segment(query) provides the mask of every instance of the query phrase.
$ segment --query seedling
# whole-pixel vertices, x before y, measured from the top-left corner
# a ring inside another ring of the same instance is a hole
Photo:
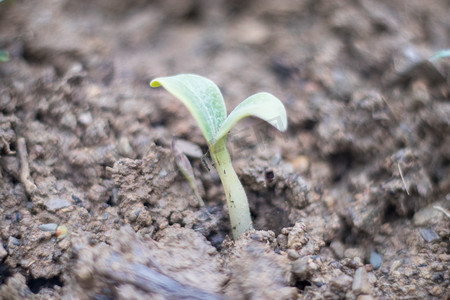
[[[186,106],[197,122],[207,142],[211,158],[223,185],[228,206],[233,238],[237,239],[241,234],[252,229],[252,224],[248,202],[245,191],[232,166],[230,156],[226,146],[226,139],[229,132],[236,123],[245,117],[252,116],[263,119],[281,131],[285,131],[287,127],[286,111],[281,101],[271,94],[263,92],[252,95],[237,106],[228,116],[222,94],[216,84],[207,78],[191,74],[181,74],[176,76],[156,78],[150,83],[151,87],[163,86],[167,91],[180,100]]]

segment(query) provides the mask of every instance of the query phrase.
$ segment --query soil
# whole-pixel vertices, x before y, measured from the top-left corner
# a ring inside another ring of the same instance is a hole
[[[9,61],[0,63],[0,299],[449,299],[450,266],[450,59],[428,60],[435,52],[450,46],[450,7],[448,1],[380,1],[358,0],[334,1],[222,1],[218,0],[156,1],[91,0],[37,1],[0,1],[0,49],[8,51]],[[229,110],[255,92],[268,91],[282,100],[288,112],[288,130],[284,135],[255,119],[242,120],[230,134],[229,143],[236,171],[248,193],[255,230],[232,242],[224,193],[213,167],[206,168],[200,159],[208,146],[186,108],[162,89],[151,89],[148,84],[154,77],[194,72],[214,80],[222,90]],[[193,191],[175,166],[170,146],[175,135],[189,157],[206,207],[199,208]]]

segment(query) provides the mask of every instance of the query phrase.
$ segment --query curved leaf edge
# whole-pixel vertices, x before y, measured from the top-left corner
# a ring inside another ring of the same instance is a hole
[[[286,131],[288,125],[286,109],[283,104],[278,98],[271,94],[266,92],[259,92],[247,98],[238,105],[226,118],[214,139],[212,143],[213,147],[216,144],[222,139],[226,137],[233,127],[236,124],[241,120],[247,117],[256,117],[268,123],[281,132]],[[261,110],[261,108],[266,108],[266,110]],[[268,106],[269,105],[271,109]]]

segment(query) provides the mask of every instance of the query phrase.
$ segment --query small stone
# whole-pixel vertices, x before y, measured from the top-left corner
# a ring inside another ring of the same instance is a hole
[[[128,138],[124,136],[122,136],[119,140],[118,147],[118,151],[120,155],[125,157],[132,158],[134,157],[134,154],[133,149],[130,144]]]
[[[62,199],[58,197],[56,197],[49,199],[45,204],[45,205],[48,211],[55,211],[69,206],[72,204],[68,200]]]
[[[376,252],[371,252],[369,262],[370,260],[370,263],[373,267],[376,270],[380,268],[382,263],[382,256]]]
[[[287,250],[287,254],[289,258],[289,259],[294,260],[298,259],[300,257],[299,253],[296,250],[290,249]]]
[[[277,238],[277,241],[280,246],[281,249],[286,249],[288,245],[288,238],[287,236],[283,234],[279,234]]]
[[[309,258],[306,256],[295,261],[292,265],[292,272],[301,280],[303,280],[307,278],[308,276],[308,262]]]
[[[339,241],[334,241],[330,244],[330,248],[331,248],[338,259],[342,259],[344,257],[344,253],[345,249],[343,244]]]
[[[361,258],[357,257],[353,258],[355,259],[346,258],[341,261],[348,267],[354,269],[358,269],[358,268],[363,266]]]
[[[293,262],[292,267],[292,271],[299,280],[305,280],[309,278],[313,273],[319,269],[319,266],[315,263],[313,261],[310,256],[305,256],[300,258]]]
[[[77,121],[75,116],[71,113],[68,113],[64,114],[61,120],[61,125],[70,129],[75,129],[77,125]]]
[[[47,224],[42,224],[38,225],[38,227],[41,231],[50,232],[54,233],[56,230],[58,226],[58,224],[54,223],[45,223]]]
[[[360,257],[356,257],[352,260],[354,260],[355,264],[359,265],[357,266],[362,266],[363,264],[362,259]]]
[[[436,233],[432,228],[429,228],[427,229],[422,228],[419,230],[420,234],[424,240],[428,243],[430,243],[436,240],[441,239],[439,237]]]
[[[2,244],[0,242],[0,260],[4,259],[3,258],[7,256],[7,252],[4,248]]]
[[[353,280],[352,289],[356,294],[370,294],[372,291],[372,287],[369,281],[367,272],[366,271],[364,267],[361,267],[356,270]]]
[[[91,113],[89,112],[84,112],[86,113],[81,113],[78,118],[78,121],[85,126],[91,124],[93,119]]]
[[[91,280],[92,278],[92,271],[90,267],[86,266],[83,265],[76,270],[76,275],[80,281],[85,282],[87,282]]]
[[[368,279],[372,286],[376,284],[378,280],[376,276],[373,272],[369,272],[368,275]]]
[[[330,280],[329,284],[332,290],[345,291],[352,285],[352,281],[353,281],[352,277],[349,276],[345,274],[341,274],[340,276],[335,277]]]

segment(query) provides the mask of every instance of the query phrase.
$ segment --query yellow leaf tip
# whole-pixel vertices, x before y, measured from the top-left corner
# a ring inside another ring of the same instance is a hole
[[[156,79],[155,79],[150,82],[150,86],[154,88],[161,86],[160,82]]]

